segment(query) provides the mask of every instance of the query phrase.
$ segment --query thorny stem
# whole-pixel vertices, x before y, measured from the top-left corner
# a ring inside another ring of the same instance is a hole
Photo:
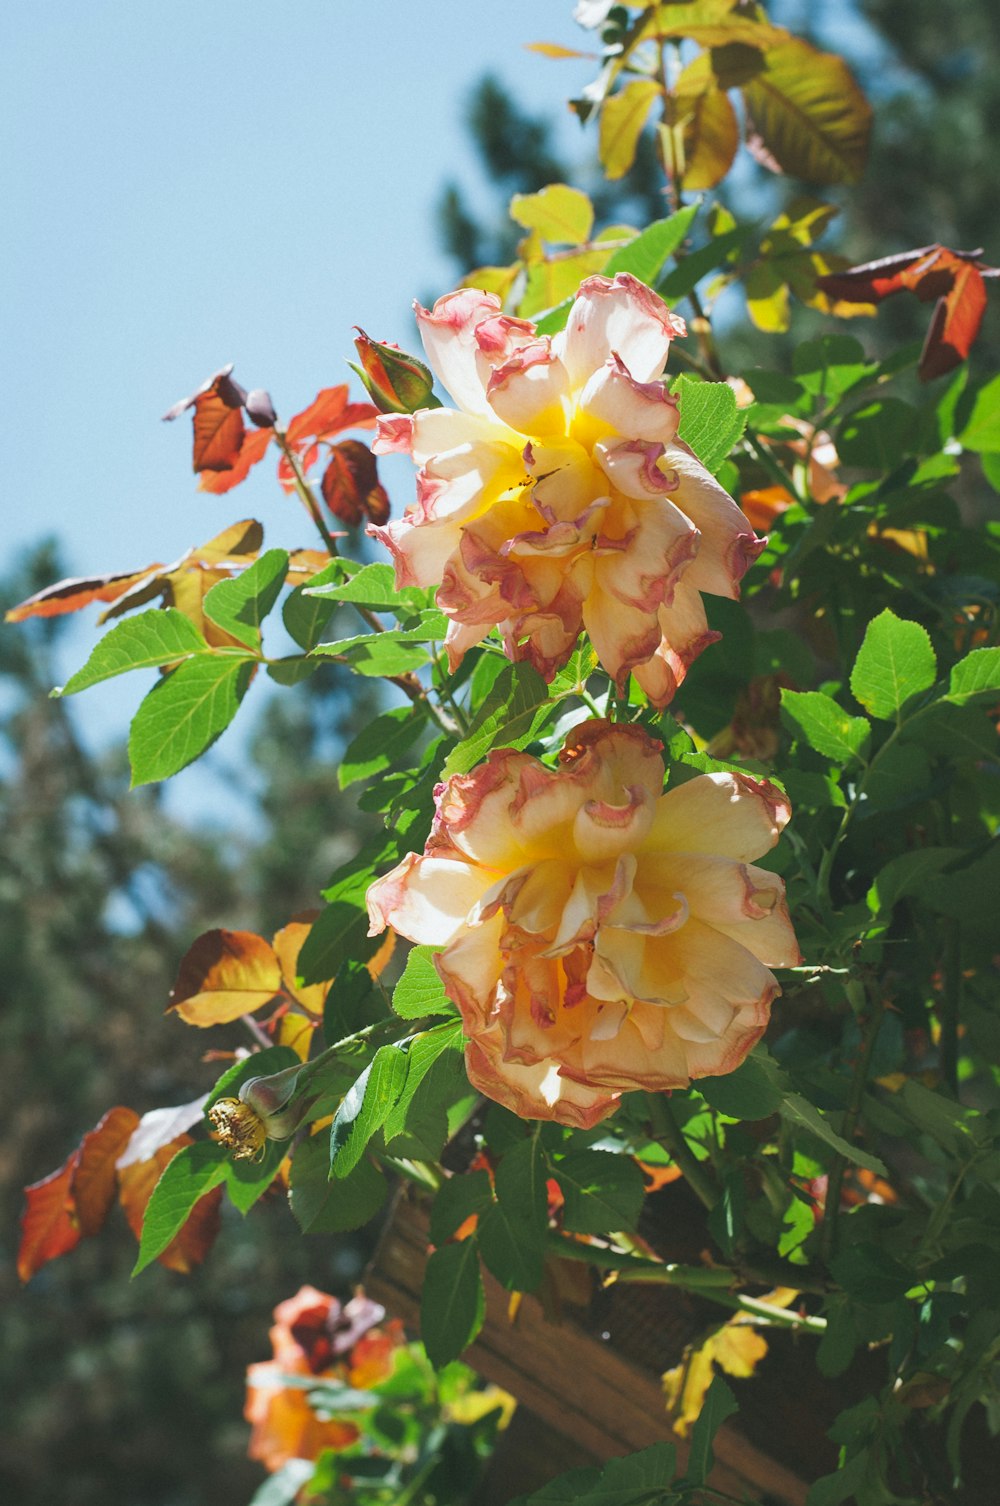
[[[687,1182],[707,1210],[713,1209],[718,1199],[711,1175],[693,1154],[674,1115],[667,1095],[650,1093],[647,1097],[654,1136],[667,1150]]]
[[[885,1001],[882,990],[870,975],[865,986],[868,1014],[862,1028],[862,1044],[854,1069],[849,1100],[841,1131],[844,1140],[851,1144],[857,1129],[873,1053],[885,1009]],[[821,1253],[826,1261],[835,1252],[842,1186],[848,1158],[838,1153],[832,1162],[829,1170],[821,1242]]]

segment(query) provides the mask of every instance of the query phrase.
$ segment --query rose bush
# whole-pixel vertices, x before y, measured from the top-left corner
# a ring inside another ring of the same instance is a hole
[[[661,745],[640,728],[594,720],[572,730],[553,770],[528,754],[506,749],[438,788],[434,828],[422,855],[410,854],[368,892],[373,935],[388,925],[411,940],[445,948],[435,960],[446,990],[462,1012],[470,1079],[481,1091],[524,1116],[588,1127],[613,1111],[623,1090],[685,1087],[693,1078],[731,1072],[762,1035],[778,985],[767,965],[788,967],[800,960],[779,877],[752,864],[775,843],[791,812],[783,793],[766,781],[728,772],[702,775],[665,793]]]
[[[603,666],[620,686],[633,672],[652,703],[669,703],[693,659],[717,636],[708,627],[700,592],[738,597],[740,578],[763,547],[744,514],[678,435],[678,406],[661,381],[671,341],[685,326],[650,289],[629,274],[585,279],[561,333],[539,337],[532,322],[504,316],[493,294],[464,289],[439,299],[431,311],[415,306],[428,362],[457,405],[380,418],[375,452],[408,451],[418,466],[416,501],[401,518],[368,530],[393,552],[399,586],[437,587],[437,602],[451,620],[445,644],[452,668],[497,625],[508,657],[528,660],[550,681],[586,629]]]

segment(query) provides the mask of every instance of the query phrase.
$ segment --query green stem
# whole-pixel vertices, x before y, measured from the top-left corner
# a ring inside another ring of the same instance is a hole
[[[957,1100],[959,1094],[958,1071],[958,1030],[961,1008],[962,983],[961,936],[959,920],[948,920],[946,924],[943,975],[943,994],[940,1014],[941,1028],[940,1056],[942,1077]]]
[[[678,1123],[666,1095],[649,1093],[647,1099],[654,1136],[665,1148],[691,1188],[705,1207],[710,1210],[715,1207],[718,1197],[712,1177],[706,1167],[694,1156]]]
[[[803,500],[796,486],[793,478],[779,463],[770,450],[754,432],[748,428],[744,433],[744,441],[774,482],[788,492],[799,502]]]
[[[854,1138],[860,1117],[873,1052],[885,1009],[883,993],[876,980],[869,977],[866,990],[869,1013],[863,1027],[861,1049],[853,1072],[850,1095],[841,1131],[843,1139],[850,1143]],[[836,1249],[841,1194],[847,1159],[843,1154],[837,1154],[832,1162],[829,1171],[821,1240],[821,1254],[827,1262]]]

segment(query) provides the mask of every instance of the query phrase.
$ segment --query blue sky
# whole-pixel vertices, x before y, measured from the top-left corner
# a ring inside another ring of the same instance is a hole
[[[487,10],[443,0],[370,6],[327,0],[170,0],[36,0],[5,8],[0,25],[0,176],[8,230],[2,241],[5,465],[4,562],[45,533],[58,535],[73,573],[90,573],[170,560],[241,515],[261,518],[271,543],[312,543],[308,522],[279,490],[268,462],[240,491],[219,499],[198,492],[190,468],[189,424],[162,425],[163,410],[229,359],[245,386],[267,385],[284,417],[303,407],[320,387],[345,379],[353,325],[412,344],[411,297],[450,286],[451,271],[436,243],[432,210],[447,176],[474,185],[480,177],[462,126],[463,103],[474,80],[491,68],[537,105],[565,118],[567,138],[580,135],[563,102],[587,76],[587,63],[549,61],[524,50],[524,42],[546,39],[587,46],[565,0],[514,0]],[[81,696],[73,708],[89,741],[123,734],[143,686],[136,676]],[[66,672],[83,660],[95,635],[90,611],[68,643]]]

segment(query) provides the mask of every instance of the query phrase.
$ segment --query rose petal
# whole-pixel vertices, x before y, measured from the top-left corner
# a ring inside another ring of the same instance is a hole
[[[651,830],[643,846],[647,850],[716,854],[749,863],[773,847],[791,814],[788,800],[776,786],[745,774],[719,772],[701,775],[666,793],[659,802]]]
[[[491,369],[476,340],[476,326],[500,313],[500,301],[495,295],[471,289],[463,289],[438,299],[430,312],[415,302],[414,311],[429,364],[458,407],[469,413],[488,415],[492,412],[486,400],[485,387]]]
[[[701,547],[688,572],[688,583],[700,590],[732,598],[738,597],[740,580],[765,546],[766,540],[757,537],[748,520],[733,500],[685,444],[677,443],[667,447],[661,464],[671,468],[679,479],[670,499],[689,516],[701,534]]]
[[[648,381],[662,373],[672,337],[686,334],[685,326],[648,287],[630,274],[620,273],[612,280],[602,276],[590,276],[582,284],[568,317],[560,352],[570,373],[572,384],[578,386],[614,353],[618,354],[638,381]]]

